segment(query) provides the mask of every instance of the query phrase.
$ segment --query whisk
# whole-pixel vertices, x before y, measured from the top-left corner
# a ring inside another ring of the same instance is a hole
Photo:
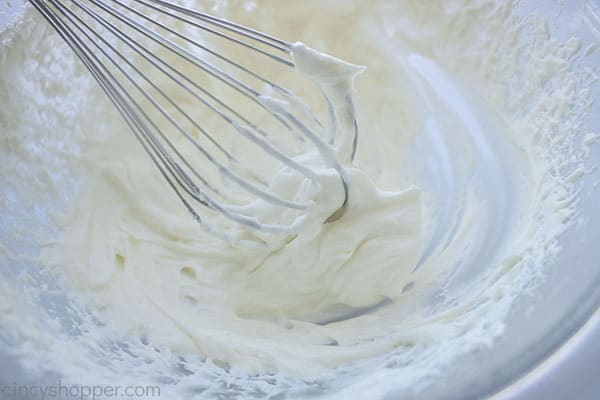
[[[348,181],[341,162],[352,161],[356,147],[357,129],[351,99],[346,99],[347,112],[338,116],[325,92],[318,94],[327,123],[322,122],[293,89],[273,81],[268,75],[283,68],[290,74],[285,83],[297,80],[293,52],[294,44],[236,23],[188,7],[163,0],[28,0],[78,56],[111,100],[164,178],[193,217],[209,231],[227,239],[232,239],[223,224],[215,224],[215,217],[267,233],[290,234],[297,232],[301,216],[313,206],[310,200],[285,197],[270,188],[270,177],[274,168],[284,168],[316,183],[319,177],[314,168],[329,168],[336,172],[345,197],[339,207],[326,221],[332,221],[340,217],[348,201]],[[262,220],[244,206],[257,199],[294,216],[288,219]],[[312,149],[318,161],[304,159],[308,149]],[[340,138],[340,132],[349,128],[350,137]],[[338,151],[342,141],[346,143],[344,152]],[[243,148],[242,156],[234,150]]]

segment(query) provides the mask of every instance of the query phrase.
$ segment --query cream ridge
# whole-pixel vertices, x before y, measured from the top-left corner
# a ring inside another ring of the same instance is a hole
[[[586,174],[589,151],[578,140],[591,103],[590,90],[597,80],[598,68],[579,69],[576,62],[585,56],[579,39],[557,40],[542,17],[523,14],[517,1],[316,1],[285,2],[243,0],[182,2],[291,41],[297,72],[309,87],[324,93],[341,118],[340,135],[329,155],[339,161],[349,184],[348,204],[340,220],[325,222],[343,201],[339,172],[316,160],[324,157],[317,147],[297,159],[315,168],[316,184],[285,168],[274,170],[269,189],[311,204],[307,214],[281,213],[258,201],[244,206],[244,211],[273,223],[298,221],[296,234],[280,236],[248,230],[216,217],[236,240],[224,241],[204,231],[179,202],[101,90],[65,44],[28,5],[22,18],[0,33],[0,94],[0,128],[0,178],[4,208],[0,254],[10,267],[0,282],[0,327],[19,345],[13,347],[42,366],[56,365],[63,376],[89,376],[110,381],[134,374],[141,380],[160,381],[175,399],[197,392],[208,398],[229,395],[268,397],[384,398],[390,390],[414,394],[427,387],[464,356],[493,345],[504,333],[506,317],[522,294],[532,292],[544,279],[546,268],[561,252],[559,238],[578,221],[579,179]],[[288,107],[265,92],[262,100],[266,107]],[[243,159],[252,159],[252,148],[234,148]],[[53,297],[61,297],[55,310],[43,308]],[[358,122],[356,148],[351,126],[354,116]],[[30,238],[21,253],[12,244]],[[37,268],[16,268],[27,261]],[[257,167],[270,165],[256,156]],[[285,78],[269,71],[274,82]],[[40,284],[40,275],[53,284]]]

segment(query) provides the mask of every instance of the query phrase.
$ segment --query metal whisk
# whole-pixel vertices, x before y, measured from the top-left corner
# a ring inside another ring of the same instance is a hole
[[[293,90],[267,78],[274,70],[286,69],[291,82],[298,78],[294,70],[293,44],[266,34],[212,15],[163,0],[29,0],[79,57],[106,93],[163,176],[195,219],[210,231],[224,238],[230,238],[222,223],[214,224],[216,217],[222,222],[223,216],[237,224],[270,233],[289,234],[298,230],[298,217],[312,206],[310,202],[287,198],[271,190],[269,174],[276,168],[286,168],[312,181],[318,180],[315,168],[333,168],[339,176],[344,195],[344,201],[329,220],[336,220],[345,208],[348,196],[347,178],[334,148],[339,141],[340,122],[351,126],[351,147],[343,157],[352,159],[356,146],[356,120],[348,121],[349,115],[336,115],[327,96],[319,95],[327,122],[323,124]],[[259,199],[292,215],[286,220],[264,221],[246,209],[253,200]],[[303,156],[309,147],[318,155],[305,163]],[[255,150],[240,155],[234,149],[254,146]]]

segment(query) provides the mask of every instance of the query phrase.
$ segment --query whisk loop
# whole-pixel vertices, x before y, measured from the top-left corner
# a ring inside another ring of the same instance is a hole
[[[294,195],[289,198],[270,187],[273,175],[284,170],[301,176],[319,186],[319,169],[336,170],[344,194],[343,201],[327,220],[331,221],[340,217],[348,201],[348,181],[339,157],[351,162],[355,152],[357,131],[352,104],[348,105],[352,112],[337,116],[325,91],[321,96],[321,110],[325,110],[327,122],[323,124],[293,90],[275,82],[267,77],[274,68],[288,69],[291,83],[295,78],[294,44],[230,21],[164,0],[29,0],[78,56],[111,100],[164,178],[193,217],[209,231],[232,241],[231,228],[220,216],[241,225],[267,233],[294,234],[313,205],[311,200]],[[282,212],[270,217],[249,212],[246,206],[257,201],[280,208]],[[342,141],[341,124],[352,125],[350,140],[343,157],[336,150]],[[241,145],[245,152],[235,152]],[[254,146],[252,151],[247,152],[247,146]]]

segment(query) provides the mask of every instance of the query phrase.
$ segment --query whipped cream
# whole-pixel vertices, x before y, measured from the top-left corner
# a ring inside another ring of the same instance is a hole
[[[405,395],[419,391],[447,372],[459,357],[492,344],[503,334],[505,317],[518,297],[542,281],[545,267],[560,251],[558,240],[577,217],[577,185],[587,157],[575,141],[589,107],[588,89],[594,80],[574,66],[579,47],[572,40],[564,44],[550,36],[542,19],[521,17],[512,2],[481,1],[481,7],[456,6],[458,2],[324,2],[312,0],[286,4],[286,14],[278,11],[280,5],[247,1],[215,2],[210,11],[287,39],[298,39],[310,44],[316,51],[298,43],[293,46],[297,69],[318,83],[342,117],[333,150],[349,182],[348,206],[339,221],[323,223],[343,200],[338,171],[318,165],[319,185],[306,185],[303,177],[278,170],[270,186],[276,190],[306,189],[298,194],[315,202],[297,235],[279,239],[241,229],[237,237],[246,240],[262,239],[267,246],[250,246],[221,240],[202,231],[166,185],[109,102],[71,52],[29,7],[20,23],[2,32],[0,90],[5,94],[0,109],[3,203],[7,208],[1,251],[9,267],[0,283],[0,326],[17,354],[39,365],[52,365],[64,376],[78,377],[84,370],[96,379],[123,379],[133,373],[140,379],[169,381],[164,388],[181,397],[200,388],[205,396],[236,392],[242,396],[330,394],[340,398],[383,397],[393,389]],[[244,210],[278,221],[280,216],[257,204]],[[353,131],[351,97],[360,129],[356,142]],[[323,156],[317,151],[306,163]]]
[[[78,200],[75,212],[58,240],[43,251],[46,263],[62,273],[126,332],[142,332],[150,341],[184,353],[196,352],[210,359],[226,363],[244,372],[306,371],[307,362],[322,367],[346,363],[352,358],[345,346],[351,340],[324,333],[316,322],[344,319],[361,310],[399,299],[405,286],[412,280],[422,246],[420,190],[400,186],[396,191],[380,190],[367,174],[351,164],[352,141],[353,110],[346,110],[347,99],[353,96],[353,78],[364,69],[315,51],[298,42],[293,47],[297,71],[318,84],[327,95],[335,113],[343,115],[340,134],[332,148],[314,150],[323,153],[307,158],[336,157],[325,161],[325,166],[344,159],[343,174],[348,181],[349,193],[343,216],[334,222],[324,222],[343,202],[340,178],[334,170],[326,169],[319,172],[320,191],[309,190],[313,205],[296,235],[279,237],[238,227],[238,235],[248,241],[258,235],[267,246],[246,246],[222,240],[204,231],[179,203],[143,153],[124,131],[118,132],[97,148],[85,149],[81,160],[92,160],[101,169]],[[276,174],[270,185],[273,191],[289,197],[299,192],[298,188],[309,187],[308,178],[284,169]],[[242,208],[251,216],[269,219],[279,211],[259,199]],[[334,351],[326,355],[318,350],[325,342],[337,343],[340,356]],[[299,345],[316,346],[313,352],[295,354]],[[354,357],[363,357],[359,350]]]

